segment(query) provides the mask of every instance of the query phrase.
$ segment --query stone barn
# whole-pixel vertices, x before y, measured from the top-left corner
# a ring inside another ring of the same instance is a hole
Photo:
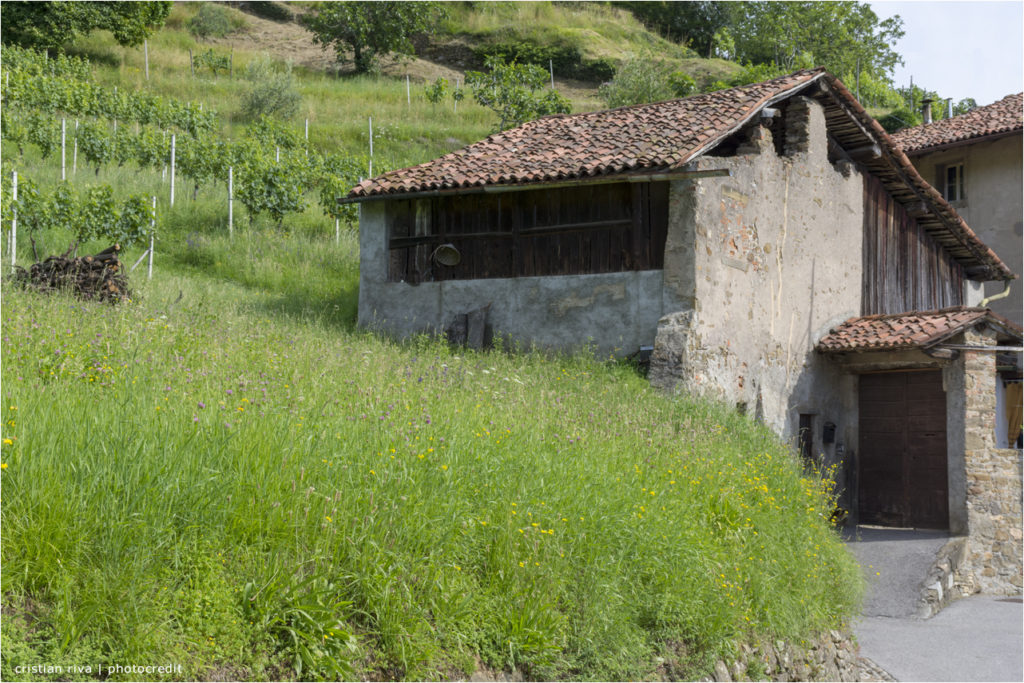
[[[997,361],[1019,363],[1020,328],[984,308],[982,284],[1016,277],[911,163],[840,81],[820,68],[756,84],[670,101],[581,114],[549,116],[500,133],[437,160],[363,181],[343,201],[360,203],[360,325],[400,336],[467,325],[483,337],[483,315],[495,333],[542,347],[591,349],[602,356],[650,352],[650,381],[661,389],[705,395],[747,412],[793,442],[806,459],[834,467],[850,522],[946,529],[975,539],[969,569],[989,590],[1011,590],[1020,585],[1020,452],[994,448],[994,388]]]

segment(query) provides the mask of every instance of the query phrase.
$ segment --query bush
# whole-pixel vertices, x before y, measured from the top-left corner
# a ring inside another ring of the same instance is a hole
[[[608,107],[615,107],[661,101],[692,94],[696,87],[695,79],[682,72],[674,71],[668,63],[646,56],[630,58],[618,71],[612,81],[603,84],[599,89],[598,94]]]
[[[224,6],[213,3],[205,3],[200,6],[199,12],[186,23],[186,27],[191,34],[201,39],[212,37],[223,37],[234,30],[229,12]]]
[[[594,60],[585,59],[578,47],[571,45],[542,45],[529,40],[517,40],[482,46],[474,49],[474,54],[480,63],[485,63],[488,58],[495,57],[503,62],[536,65],[547,70],[553,66],[554,70],[560,76],[592,81],[601,81],[613,78],[615,71],[615,66],[612,60],[605,58]]]
[[[243,3],[243,8],[253,14],[262,18],[279,22],[291,22],[295,20],[295,12],[288,7],[285,3],[268,1],[253,1]]]
[[[244,77],[252,83],[251,90],[244,95],[243,111],[246,116],[255,118],[261,115],[287,118],[294,115],[298,110],[302,98],[297,90],[295,77],[290,63],[286,64],[284,70],[275,69],[269,57],[265,56],[247,65]]]

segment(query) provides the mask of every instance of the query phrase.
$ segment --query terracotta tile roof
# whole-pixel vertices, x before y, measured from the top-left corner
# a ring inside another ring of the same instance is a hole
[[[825,352],[893,350],[930,347],[982,322],[988,322],[1019,338],[1021,334],[1021,327],[985,308],[952,307],[935,311],[912,312],[890,315],[875,315],[851,318],[832,330],[817,343],[817,350]]]
[[[817,83],[823,92],[813,95],[825,104],[827,121],[839,120],[850,134],[836,134],[844,145],[857,147],[877,142],[884,154],[864,163],[897,200],[910,205],[925,201],[931,213],[917,220],[967,271],[971,279],[1013,279],[1016,275],[976,235],[943,196],[922,178],[905,153],[837,78],[818,67],[760,83],[663,102],[571,115],[551,115],[494,135],[432,161],[365,180],[351,190],[343,202],[379,199],[417,192],[457,191],[496,185],[528,185],[615,174],[623,176],[676,171],[744,127],[762,109],[803,91],[811,93],[810,84]]]
[[[945,146],[978,138],[1010,133],[1024,129],[1024,93],[1017,93],[992,104],[978,108],[961,115],[928,124],[900,130],[891,137],[906,152],[911,153]]]
[[[580,114],[547,116],[497,134],[428,163],[391,172],[362,182],[351,191],[350,197],[491,185],[552,181],[634,171],[653,172],[677,169],[753,118],[766,104],[825,75],[823,68],[799,71],[770,81],[669,101]]]

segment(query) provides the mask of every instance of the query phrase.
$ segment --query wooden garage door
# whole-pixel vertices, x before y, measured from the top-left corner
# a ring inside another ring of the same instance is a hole
[[[941,371],[918,371],[860,375],[859,385],[860,437],[859,482],[858,491],[860,522],[864,524],[941,529],[948,529],[948,499],[946,433],[946,402],[941,380]]]

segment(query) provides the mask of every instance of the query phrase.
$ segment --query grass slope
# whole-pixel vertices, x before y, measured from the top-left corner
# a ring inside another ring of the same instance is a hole
[[[635,679],[657,675],[656,657],[667,657],[675,677],[697,677],[747,633],[796,638],[839,623],[857,604],[858,572],[828,523],[829,503],[816,479],[803,477],[791,453],[764,429],[722,408],[659,396],[626,365],[531,353],[458,354],[427,338],[400,345],[340,325],[328,302],[302,312],[281,303],[289,284],[235,285],[182,269],[143,287],[143,301],[116,308],[4,290],[3,509],[4,679],[25,679],[13,667],[44,662],[180,662],[184,678],[370,677],[419,679],[466,675],[482,662],[539,678]],[[289,250],[293,243],[267,237],[261,246]]]
[[[227,239],[223,186],[204,188],[194,202],[182,188],[172,211],[159,173],[78,169],[76,185],[98,181],[162,197],[154,281],[132,276],[139,295],[129,306],[109,307],[18,291],[2,284],[2,399],[3,645],[0,668],[3,679],[138,678],[138,673],[95,670],[96,664],[181,665],[168,679],[455,678],[481,667],[516,669],[531,677],[581,679],[697,678],[747,635],[797,638],[840,623],[854,612],[860,589],[859,572],[828,523],[830,504],[818,479],[804,476],[793,453],[763,428],[721,407],[658,395],[629,367],[587,355],[556,356],[519,349],[487,354],[458,353],[429,338],[398,344],[354,328],[358,277],[357,238],[349,228],[335,244],[332,225],[315,208],[288,219],[282,231],[236,214],[235,239]],[[335,78],[306,74],[299,85],[318,109],[310,137],[325,150],[362,148],[360,117],[372,106],[382,111],[381,164],[418,161],[486,133],[488,112],[431,113],[429,103],[405,103],[404,81]],[[170,46],[187,42],[172,29],[152,40],[150,89],[236,111],[242,83],[184,76]],[[138,56],[98,36],[77,46],[93,55],[121,55],[98,66],[98,79],[139,87]],[[43,162],[30,149],[17,168],[40,182],[57,175],[54,159]],[[43,254],[65,249],[67,235],[37,235]],[[18,666],[93,666],[92,672],[18,671]],[[85,254],[108,245],[89,242]],[[242,122],[227,119],[225,134]]]

